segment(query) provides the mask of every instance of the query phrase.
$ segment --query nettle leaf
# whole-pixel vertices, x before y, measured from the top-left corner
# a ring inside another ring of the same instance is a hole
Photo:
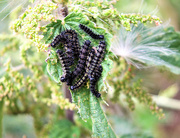
[[[84,40],[90,40],[91,42],[91,46],[94,47],[98,47],[100,40],[97,40],[93,39],[87,34],[82,30],[79,28],[79,24],[82,24],[87,26],[95,33],[104,35],[106,43],[106,52],[104,60],[101,64],[103,66],[103,70],[102,75],[98,82],[98,89],[101,93],[105,90],[105,86],[104,81],[108,73],[112,66],[112,62],[109,58],[109,52],[111,44],[111,40],[112,36],[110,34],[106,33],[105,29],[97,27],[94,23],[89,20],[87,16],[86,16],[81,13],[72,13],[65,17],[64,21],[60,21],[54,22],[46,26],[48,32],[43,34],[45,39],[46,37],[46,43],[50,43],[54,40],[51,38],[53,38],[61,32],[66,29],[72,29],[76,31],[78,33],[78,37],[81,45],[86,41]],[[107,120],[100,105],[100,98],[98,99],[93,95],[92,94],[89,89],[89,83],[88,81],[87,86],[82,87],[77,90],[73,91],[71,91],[72,97],[73,102],[75,103],[78,109],[78,112],[83,120],[87,120],[87,119],[91,118],[93,122],[93,130],[94,136],[103,137],[112,137],[112,138],[116,137],[114,133],[109,125]],[[62,74],[62,70],[61,72],[57,71],[61,68],[56,67],[57,72],[53,74],[49,71],[52,75],[56,75],[56,79],[61,76]],[[49,68],[53,67],[54,69],[54,66],[50,65],[48,65]],[[59,76],[56,73],[57,73],[59,72]],[[54,48],[52,51],[55,51]],[[51,64],[51,62],[48,63]],[[58,33],[53,33],[56,32]]]
[[[73,101],[76,105],[78,107],[78,111],[80,115],[83,120],[86,120],[90,118],[90,114],[89,99],[89,90],[85,87],[83,87],[79,89],[74,91],[71,91],[72,95],[72,99]]]
[[[171,41],[174,41],[170,44],[169,48],[170,48],[176,51],[177,53],[171,56],[166,56],[164,55],[160,57],[163,60],[167,63],[166,66],[170,71],[176,74],[180,74],[180,32],[175,32],[174,28],[172,27],[168,27],[165,31],[166,33],[164,37],[163,38],[163,39],[165,42],[173,40]]]
[[[52,78],[52,79],[58,83],[60,83],[60,78],[63,73],[61,64],[58,62],[58,58],[55,51],[51,51],[51,52],[48,58],[47,59],[47,70],[49,74]]]
[[[163,54],[163,50],[162,53],[157,55],[157,57],[154,61],[154,64],[158,66],[163,66],[167,68],[167,69],[173,73],[178,74],[180,74],[180,32],[176,32],[173,27],[164,28],[162,27],[160,28],[155,30],[151,36],[149,37],[155,36],[154,39],[148,39],[152,41],[150,42],[158,45],[160,49],[161,46],[167,47],[169,51],[168,52],[170,53]],[[156,61],[160,60],[163,62],[158,62]],[[158,35],[159,34],[161,35]]]
[[[90,93],[90,106],[91,116],[93,127],[93,137],[97,137],[110,138],[115,138],[116,136],[113,131],[110,125],[109,125],[104,113],[101,107],[98,99]]]
[[[54,37],[61,33],[64,29],[61,23],[63,22],[61,20],[57,20],[57,22],[53,22],[47,25],[46,28],[47,28],[46,32],[43,33],[44,36],[43,39],[47,45],[48,44],[51,43]]]

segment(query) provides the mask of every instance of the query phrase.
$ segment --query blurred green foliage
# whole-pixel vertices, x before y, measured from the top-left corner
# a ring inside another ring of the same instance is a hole
[[[73,123],[71,121],[67,120],[61,120],[59,121],[54,123],[54,124],[50,132],[49,137],[51,138],[55,138],[59,137],[64,138],[71,138],[80,137],[80,128],[77,126],[73,125]]]
[[[4,137],[13,137],[11,136],[17,137],[21,137],[25,136],[30,137],[36,137],[35,132],[33,124],[33,118],[31,116],[25,115],[15,115],[17,116],[11,115],[6,115],[3,120],[4,134],[5,134]]]

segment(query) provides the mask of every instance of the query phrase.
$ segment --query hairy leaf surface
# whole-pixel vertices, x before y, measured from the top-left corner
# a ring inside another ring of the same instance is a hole
[[[73,123],[68,120],[61,120],[57,122],[55,122],[55,123],[50,131],[49,138],[58,138],[56,137],[65,138],[69,138],[80,137],[80,130],[77,126],[73,125]]]
[[[58,83],[60,83],[60,76],[61,76],[63,72],[62,71],[62,67],[60,63],[58,62],[58,58],[55,51],[51,51],[50,55],[47,60],[47,70],[49,74],[53,79],[55,81]]]

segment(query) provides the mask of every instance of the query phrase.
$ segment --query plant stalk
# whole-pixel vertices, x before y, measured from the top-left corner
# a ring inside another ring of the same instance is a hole
[[[66,98],[69,99],[69,100],[72,104],[72,100],[70,90],[69,90],[67,85],[65,84],[63,84],[63,91],[65,95]],[[67,111],[66,109],[66,118],[72,122],[74,123],[74,111],[68,109]]]
[[[2,138],[3,134],[3,102],[4,104],[3,100],[3,98],[0,102],[0,138]]]

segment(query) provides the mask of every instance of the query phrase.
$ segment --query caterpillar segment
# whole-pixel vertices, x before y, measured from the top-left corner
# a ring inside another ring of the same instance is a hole
[[[97,51],[97,52],[94,58],[91,63],[90,68],[89,66],[88,77],[89,79],[93,78],[93,74],[96,69],[100,63],[101,63],[104,56],[106,46],[105,41],[100,41]]]
[[[86,66],[85,71],[86,71],[81,79],[72,86],[71,85],[70,89],[73,90],[77,89],[87,82],[88,77],[87,73],[89,70],[90,65],[95,53],[95,50],[93,49],[92,48],[87,58]]]
[[[78,59],[80,51],[79,40],[77,38],[76,41],[74,41],[73,45],[74,43],[74,50],[75,48],[74,53],[75,57],[77,57]]]
[[[73,50],[73,56],[72,54],[67,56],[70,57],[70,56],[73,57],[75,56],[77,59],[79,55],[79,48],[80,50],[79,45],[79,41],[77,35],[77,34],[74,30],[70,29],[71,30],[66,30],[62,32],[60,33],[62,34],[57,35],[54,39],[50,45],[54,48],[60,43],[63,43],[65,47],[65,49],[71,49],[72,52]]]
[[[94,59],[95,51],[96,50],[92,49],[91,50],[87,59],[86,66],[86,75],[89,71],[89,68],[93,59]]]
[[[74,53],[75,57],[78,58],[79,54],[80,47],[79,44],[79,40],[77,36],[78,36],[76,32],[74,30],[70,29],[71,30],[66,30],[65,34],[67,35],[68,33],[69,38],[68,38],[70,42],[72,45],[72,46]]]
[[[90,29],[86,26],[82,24],[79,24],[79,28],[83,30],[85,32],[91,37],[94,39],[104,39],[104,35],[100,35],[96,34]]]
[[[91,41],[88,40],[87,39],[81,49],[79,57],[78,63],[76,67],[72,73],[72,81],[78,76],[83,74],[84,73],[86,64],[87,56],[88,55]]]
[[[72,86],[69,88],[72,90],[74,90],[79,88],[84,84],[86,83],[88,78],[87,74],[86,74]]]
[[[95,87],[96,87],[96,81],[95,80],[91,80],[90,83],[90,90],[92,93],[94,95],[98,98],[102,95],[97,91]]]
[[[54,48],[60,43],[64,43],[68,41],[70,39],[71,35],[72,32],[68,30],[61,32],[60,34],[56,36],[50,45]]]
[[[62,81],[60,82],[64,82],[67,81],[70,76],[71,73],[70,70],[68,63],[69,63],[68,59],[63,51],[58,49],[56,52],[58,55],[60,62],[62,66],[63,74],[60,79]]]
[[[101,65],[98,67],[98,71],[97,69],[94,74],[96,75],[94,77],[90,79],[90,90],[94,96],[95,95],[98,99],[101,95],[96,89],[96,84],[99,79],[101,76],[103,69]]]
[[[55,48],[60,42],[64,43],[67,39],[67,36],[63,35],[65,34],[60,34],[58,35],[57,35],[51,43],[51,45],[50,43],[51,47]]]
[[[73,37],[73,33],[75,33],[75,31],[73,30],[67,30],[61,33],[62,34],[65,36],[66,36],[67,39],[66,40],[64,44],[65,51],[67,56],[69,60],[69,66],[72,66],[74,63],[74,46],[72,42]]]
[[[69,66],[72,66],[74,63],[74,51],[72,47],[72,44],[70,43],[65,43],[64,45],[66,54],[69,61]]]
[[[103,70],[103,68],[100,64],[98,67],[98,71],[97,69],[96,72],[94,74],[94,78],[97,80],[100,78]]]

